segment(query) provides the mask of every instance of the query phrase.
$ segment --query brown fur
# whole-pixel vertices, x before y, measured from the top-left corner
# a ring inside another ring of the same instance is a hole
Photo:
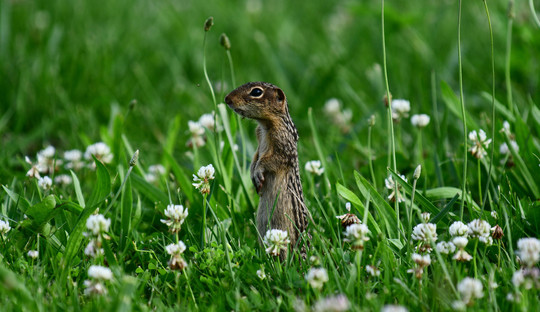
[[[250,169],[252,181],[260,197],[256,220],[260,237],[263,237],[268,229],[278,229],[287,231],[291,241],[291,246],[296,246],[302,232],[306,230],[307,225],[308,211],[304,203],[302,187],[299,174],[297,150],[298,133],[289,115],[287,99],[282,90],[272,84],[261,82],[250,82],[239,87],[225,97],[226,104],[238,114],[244,117],[256,120],[258,124],[256,132],[259,145],[254,155]],[[253,89],[262,89],[262,94],[258,95],[258,91]],[[284,252],[280,257],[284,259]],[[305,255],[305,249],[301,252]]]

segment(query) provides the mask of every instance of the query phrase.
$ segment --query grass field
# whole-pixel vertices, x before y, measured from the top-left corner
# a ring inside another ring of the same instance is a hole
[[[77,1],[0,0],[0,306],[2,311],[186,310],[233,311],[272,310],[321,311],[539,311],[540,207],[540,23],[537,16],[538,1],[296,1]],[[298,148],[305,199],[314,221],[308,226],[312,237],[306,261],[295,250],[282,262],[259,245],[254,216],[258,198],[250,179],[249,164],[257,146],[254,121],[241,119],[221,103],[228,92],[247,81],[266,81],[280,86],[288,96],[290,113],[300,133]],[[349,211],[364,224],[344,228],[339,218]],[[201,167],[213,164],[213,175],[194,179]],[[317,159],[324,170],[308,170],[304,165]],[[230,50],[219,44],[223,32],[231,42]],[[207,17],[213,16],[213,26],[205,32]]]

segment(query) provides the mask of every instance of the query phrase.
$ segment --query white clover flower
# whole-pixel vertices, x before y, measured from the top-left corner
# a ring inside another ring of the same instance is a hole
[[[306,162],[305,166],[305,170],[313,174],[315,174],[319,176],[324,172],[324,169],[321,164],[321,161],[317,160],[314,160]]]
[[[489,223],[483,220],[479,219],[476,219],[471,222],[468,225],[469,230],[468,233],[471,238],[478,238],[480,242],[482,242],[489,245],[492,244],[493,240],[491,236],[491,227]]]
[[[422,128],[428,125],[430,121],[430,117],[428,115],[424,114],[416,114],[418,115],[413,115],[411,118],[411,124],[416,127],[421,128]]]
[[[265,275],[264,269],[258,269],[256,273],[258,277],[262,280],[264,280],[266,277],[266,273]]]
[[[183,205],[171,205],[173,204],[167,206],[166,210],[164,212],[165,216],[169,219],[160,219],[161,222],[166,224],[170,229],[171,233],[176,233],[180,231],[181,227],[188,215],[188,208],[184,209]]]
[[[453,238],[452,242],[458,250],[454,256],[453,257],[454,260],[459,261],[466,262],[464,261],[469,261],[473,258],[472,257],[464,248],[465,248],[468,242],[467,238],[463,236],[457,236]]]
[[[500,131],[508,134],[512,133],[510,131],[510,126],[509,122],[505,120],[503,123],[503,127]]]
[[[422,255],[415,253],[412,254],[412,259],[418,266],[425,267],[431,264],[431,259],[429,254],[425,255]]]
[[[156,164],[148,167],[148,171],[145,175],[145,180],[150,183],[153,183],[157,181],[159,177],[163,176],[165,174],[166,170],[164,166],[160,164]]]
[[[512,277],[512,282],[516,288],[522,287],[527,290],[533,288],[540,289],[540,269],[536,267],[527,268],[519,269],[515,271]]]
[[[45,176],[38,179],[38,186],[45,191],[47,191],[51,189],[52,185],[52,181],[50,177],[46,176]]]
[[[540,241],[536,238],[522,238],[518,240],[517,245],[518,249],[516,253],[520,258],[522,263],[523,263],[528,267],[533,267],[540,259]]]
[[[391,190],[391,194],[387,197],[391,201],[395,201],[395,182],[393,179],[392,175],[389,175],[385,180],[385,185],[387,189]],[[397,198],[398,202],[403,202],[404,198],[400,190],[401,190],[401,186],[398,182],[397,187],[398,190],[397,195],[398,193]],[[403,175],[399,175],[403,180],[407,182],[407,178]]]
[[[490,214],[491,214],[491,215],[494,219],[498,219],[498,215],[497,211],[493,210],[492,210]]]
[[[473,303],[474,299],[481,299],[484,295],[483,290],[483,286],[480,280],[475,279],[473,278],[467,277],[458,283],[457,288],[460,294],[462,299],[465,304],[470,305]]]
[[[510,149],[505,141],[500,145],[499,152],[503,155],[510,154]],[[510,140],[510,143],[515,151],[517,152],[519,151],[519,147],[516,141],[512,140]]]
[[[438,237],[436,231],[436,224],[428,223],[423,223],[416,225],[413,229],[412,235],[412,239],[417,240],[424,242],[429,243],[431,240],[436,241]]]
[[[480,159],[487,155],[486,149],[488,148],[490,143],[491,143],[491,139],[487,139],[486,133],[481,129],[477,132],[476,130],[471,131],[468,136],[470,141],[472,142],[472,145],[469,150],[473,156],[477,158],[478,159]]]
[[[467,262],[471,260],[472,260],[472,256],[466,251],[463,249],[459,249],[453,257],[454,260],[462,262]]]
[[[188,126],[191,137],[189,141],[188,140],[188,145],[197,147],[201,147],[205,145],[206,142],[204,136],[205,132],[204,128],[199,121],[195,122],[190,120],[189,122],[188,120]]]
[[[328,280],[328,275],[326,269],[322,268],[311,268],[308,272],[305,278],[310,285],[315,289],[321,289],[323,286]]]
[[[85,280],[84,283],[85,288],[84,293],[86,296],[99,295],[106,294],[107,290],[105,286],[100,281],[94,280]]]
[[[457,301],[453,301],[451,305],[453,309],[453,310],[458,311],[466,311],[466,305],[463,301],[459,300],[455,300]]]
[[[104,233],[109,231],[110,223],[111,225],[111,220],[106,218],[102,215],[100,214],[96,214],[98,215],[93,215],[89,216],[86,222],[86,226],[89,231],[95,236],[98,236]]]
[[[113,276],[112,272],[109,268],[101,266],[95,265],[91,265],[89,269],[88,270],[88,275],[90,278],[104,281],[105,280],[111,280]]]
[[[65,167],[68,169],[72,169],[77,170],[81,169],[85,166],[82,160],[83,154],[80,150],[74,149],[64,152],[64,159],[66,163]]]
[[[525,278],[523,272],[523,270],[519,269],[518,270],[514,272],[512,278],[512,282],[516,288],[518,288],[523,284],[525,283]],[[531,287],[527,288],[530,289],[530,288]]]
[[[165,247],[166,250],[168,254],[172,256],[177,255],[181,255],[186,249],[186,247],[182,240],[180,241],[176,244],[170,244]]]
[[[215,125],[215,121],[217,121],[217,116],[215,120],[215,113],[213,110],[212,113],[206,114],[204,114],[200,117],[198,122],[199,122],[201,126],[206,128],[211,131],[220,131],[222,130],[220,126],[219,127],[219,123],[217,127]]]
[[[47,172],[48,168],[46,164],[40,164],[39,162],[35,164],[33,164],[28,156],[25,156],[25,162],[26,162],[31,165],[31,167],[26,174],[27,177],[39,179],[41,176],[40,177],[40,172]]]
[[[210,192],[210,180],[213,180],[215,171],[213,166],[214,165],[210,164],[202,167],[198,170],[197,175],[193,175],[193,179],[194,183],[191,184],[197,189],[199,189],[202,194],[209,194]]]
[[[452,224],[449,228],[449,232],[451,236],[455,237],[458,236],[467,237],[468,235],[469,229],[467,225],[460,221],[456,221],[452,223]]]
[[[272,229],[267,231],[264,237],[263,242],[267,247],[265,252],[273,256],[278,256],[281,250],[285,251],[287,250],[287,246],[290,242],[287,231],[276,229]]]
[[[456,246],[451,242],[442,241],[438,243],[437,242],[436,248],[439,253],[446,254],[452,253],[456,250]]]
[[[347,132],[349,129],[348,123],[349,123],[352,117],[352,110],[348,109],[341,111],[341,104],[339,100],[335,98],[330,98],[332,99],[327,100],[324,106],[324,111],[327,116],[331,118],[334,124],[340,126],[341,130]]]
[[[340,295],[331,296],[318,300],[314,305],[312,311],[317,312],[326,312],[330,311],[335,312],[339,312],[346,311],[350,309],[350,303],[347,297],[342,294],[338,294]]]
[[[102,248],[100,248],[101,243],[98,241],[94,240],[90,240],[90,241],[86,247],[85,246],[84,254],[90,257],[94,258],[96,257],[104,254],[104,249]]]
[[[391,104],[392,114],[392,118],[397,121],[398,120],[408,117],[408,114],[410,110],[410,103],[408,100],[400,99],[394,99],[396,100],[392,100]]]
[[[49,145],[44,149],[38,152],[39,159],[39,157],[48,158],[54,158],[54,157],[56,150],[53,146]]]
[[[341,111],[341,104],[339,100],[335,98],[329,98],[325,103],[324,108],[324,112],[329,115],[332,116],[340,113]]]
[[[399,305],[389,304],[382,307],[381,312],[408,312],[408,310],[406,307]]]
[[[85,159],[89,160],[92,164],[92,168],[95,168],[95,163],[93,162],[92,155],[97,159],[106,164],[112,162],[113,156],[110,147],[106,144],[102,142],[98,142],[87,147],[87,148],[84,154]]]
[[[62,175],[57,175],[54,180],[55,183],[57,184],[66,185],[70,185],[72,182],[72,177],[66,174],[60,174]]]
[[[29,257],[33,259],[34,259],[38,258],[39,254],[39,251],[35,250],[31,250],[27,252],[28,257]]]
[[[428,212],[422,212],[421,214],[421,218],[423,222],[428,223],[431,218],[431,214]]]
[[[344,241],[351,243],[353,250],[364,250],[364,243],[369,240],[368,236],[370,232],[369,228],[364,224],[359,224],[355,223],[350,225],[345,229],[344,236],[345,236]]]
[[[8,221],[6,221],[0,220],[0,235],[2,235],[2,236],[6,234],[10,231],[11,228]]]
[[[366,272],[370,274],[372,276],[377,277],[375,276],[380,276],[380,269],[376,267],[371,265],[367,265],[366,268]]]

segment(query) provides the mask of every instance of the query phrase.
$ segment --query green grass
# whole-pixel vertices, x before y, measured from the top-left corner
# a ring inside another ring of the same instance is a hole
[[[511,278],[520,265],[516,260],[517,240],[524,237],[539,237],[540,73],[540,33],[528,3],[515,2],[510,19],[506,2],[488,2],[490,22],[483,1],[462,1],[460,48],[462,61],[458,63],[458,1],[386,1],[384,5],[385,52],[382,39],[381,2],[351,1],[315,1],[294,3],[290,1],[133,1],[81,2],[0,0],[0,220],[8,220],[12,229],[0,238],[0,302],[3,311],[110,310],[290,310],[301,306],[312,307],[324,297],[344,293],[354,311],[379,311],[385,304],[399,304],[414,310],[452,310],[452,303],[459,299],[458,284],[464,277],[475,277],[483,283],[484,294],[469,310],[531,311],[538,308],[538,289],[515,288]],[[259,199],[250,181],[249,166],[256,144],[254,121],[242,120],[219,103],[237,84],[261,80],[279,85],[288,96],[290,113],[300,133],[299,158],[306,203],[315,223],[309,225],[312,238],[306,262],[298,261],[296,252],[283,263],[269,256],[258,243],[254,214]],[[475,258],[463,264],[435,251],[421,279],[406,271],[414,267],[411,255],[418,243],[411,240],[411,227],[421,223],[420,212],[430,212],[440,241],[451,239],[447,228],[457,219],[467,223],[478,217],[503,228],[504,236],[490,247],[471,239],[465,250]],[[107,143],[114,156],[110,163],[69,171],[62,163],[50,178],[66,173],[74,178],[72,185],[53,184],[52,190],[39,189],[37,180],[27,177],[26,155],[36,162],[36,153],[51,144],[56,148],[55,160],[63,160],[63,151],[81,149],[100,141]],[[424,130],[413,127],[408,117],[394,123],[391,134],[383,98],[386,93],[385,68],[391,97],[411,101],[411,114],[427,113],[432,120]],[[86,219],[97,210],[112,221],[103,243],[104,254],[94,259],[86,256]],[[363,251],[353,251],[336,216],[346,213],[345,203],[372,231]],[[223,131],[205,131],[206,145],[196,148],[189,147],[188,121],[214,111]],[[107,295],[87,297],[84,284],[91,264],[111,267],[114,278],[106,283]],[[465,153],[463,120],[468,131],[483,129],[493,141],[481,161]],[[188,206],[189,215],[176,236],[160,220],[168,203]],[[170,270],[165,246],[182,239],[188,248],[183,255],[188,267],[182,272]],[[191,185],[193,173],[208,163],[217,169],[206,198]],[[324,111],[324,103],[331,97],[339,98],[342,110],[352,111],[349,124],[336,124]],[[319,291],[311,287],[304,278],[310,267],[325,267],[329,279]],[[383,181],[391,174],[406,200],[395,206]],[[152,183],[144,178],[151,164],[162,164],[167,172]],[[326,171],[317,177],[304,170],[305,162],[319,158]],[[219,44],[222,32],[232,41],[228,52]],[[506,294],[520,292],[521,302],[508,302]],[[379,267],[380,277],[368,275],[366,265]],[[204,21],[213,15],[215,25],[205,34]],[[414,182],[413,171],[422,163],[422,176]],[[503,141],[511,147],[508,155],[498,152]],[[137,149],[140,155],[134,168],[128,163]],[[29,258],[28,250],[39,250],[38,259]],[[267,277],[261,281],[256,272],[263,267]],[[508,120],[511,133],[499,131]],[[214,91],[207,85],[203,62]]]

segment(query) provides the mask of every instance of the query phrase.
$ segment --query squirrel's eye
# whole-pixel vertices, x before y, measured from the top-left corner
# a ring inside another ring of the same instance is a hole
[[[251,90],[250,95],[256,97],[258,97],[262,95],[263,94],[263,90],[259,88],[255,88]]]

